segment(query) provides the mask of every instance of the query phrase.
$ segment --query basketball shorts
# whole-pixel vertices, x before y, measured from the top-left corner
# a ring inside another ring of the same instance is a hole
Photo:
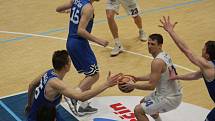
[[[82,38],[76,37],[78,38],[68,38],[66,48],[67,46],[67,50],[71,58],[72,62],[74,66],[78,72],[79,73],[83,73],[87,76],[91,76],[95,74],[99,71],[96,58],[89,44],[88,40],[86,40]]]
[[[120,4],[121,4],[123,8],[124,8],[128,15],[130,15],[134,17],[136,17],[139,13],[139,7],[136,0],[107,0],[106,5],[106,9],[109,10],[113,10],[118,14],[119,14],[119,10]]]
[[[144,97],[144,99],[143,103],[141,103],[142,108],[146,114],[152,115],[158,113],[163,113],[167,112],[176,108],[180,105],[182,99],[182,95],[173,96],[165,97],[157,96],[155,92],[154,92],[148,96]]]
[[[208,117],[204,120],[207,121],[215,121],[215,108],[213,108],[209,113],[207,116]]]

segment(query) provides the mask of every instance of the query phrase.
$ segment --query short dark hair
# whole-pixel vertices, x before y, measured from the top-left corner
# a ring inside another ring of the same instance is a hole
[[[65,50],[58,50],[56,51],[55,51],[52,57],[52,63],[55,70],[61,70],[67,63],[68,65],[69,59],[68,52]]]
[[[36,121],[55,121],[56,117],[56,108],[53,104],[53,106],[49,106],[49,107],[42,105],[44,106],[40,106],[37,111],[36,116]]]
[[[205,43],[206,49],[206,53],[209,54],[210,60],[215,60],[215,41],[211,40],[210,40]]]
[[[148,37],[152,40],[155,41],[157,41],[158,44],[163,44],[163,38],[161,34],[152,34]]]

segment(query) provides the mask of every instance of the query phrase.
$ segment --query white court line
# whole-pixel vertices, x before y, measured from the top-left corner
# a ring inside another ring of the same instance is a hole
[[[13,34],[21,35],[25,35],[39,37],[48,38],[62,40],[66,40],[68,39],[57,37],[44,35],[34,34],[29,33],[15,32],[4,31],[0,31],[0,33]],[[153,57],[146,55],[130,51],[126,50],[122,50],[125,52],[135,55],[151,59],[153,59]],[[196,72],[193,70],[180,65],[176,64],[173,64],[177,67],[183,69],[190,72]],[[103,47],[97,44],[93,43],[90,42],[91,46],[92,45],[101,47]],[[112,49],[113,49],[113,47],[108,46],[105,48]]]

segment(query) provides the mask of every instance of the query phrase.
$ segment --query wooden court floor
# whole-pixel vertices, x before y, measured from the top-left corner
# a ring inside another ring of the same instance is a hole
[[[17,0],[0,0],[0,84],[0,97],[27,90],[29,84],[35,77],[51,67],[51,58],[53,51],[60,49],[65,49],[68,26],[69,16],[68,14],[59,14],[55,12],[55,8],[59,5],[63,4],[66,0],[60,0],[56,1],[50,0],[39,0],[35,1],[23,0],[15,1]],[[178,65],[177,69],[179,74],[183,74],[199,69],[192,64],[191,64],[179,50],[167,34],[162,29],[158,27],[160,17],[169,15],[174,21],[178,21],[180,23],[176,26],[176,30],[186,42],[193,51],[199,55],[205,42],[210,39],[215,39],[215,7],[214,9],[215,1],[213,0],[139,0],[139,1],[144,29],[147,34],[158,33],[162,34],[164,38],[163,50],[169,53],[172,57],[174,63]],[[118,25],[120,38],[122,41],[126,52],[116,57],[110,57],[110,52],[113,45],[112,37],[107,24],[105,13],[105,0],[101,0],[100,2],[94,4],[95,8],[95,24],[92,34],[108,40],[111,44],[106,48],[100,47],[96,45],[91,45],[97,57],[100,69],[100,79],[96,85],[104,81],[109,70],[113,73],[117,73],[121,72],[138,76],[146,74],[150,72],[150,66],[151,59],[147,49],[147,43],[140,42],[137,37],[138,35],[138,31],[130,16],[126,15],[122,8],[120,9],[120,13],[116,20]],[[209,96],[203,80],[198,80],[190,82],[181,82],[183,87],[183,101],[186,102],[210,109],[214,107],[214,104]],[[78,74],[72,66],[70,71],[65,78],[65,82],[71,87],[75,87],[84,76]],[[123,94],[115,87],[113,87],[98,96],[126,95],[143,96],[150,93],[149,91],[140,91],[136,90],[129,94]]]

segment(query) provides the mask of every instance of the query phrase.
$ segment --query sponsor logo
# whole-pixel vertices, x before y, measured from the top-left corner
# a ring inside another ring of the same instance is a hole
[[[109,106],[114,110],[114,114],[118,115],[122,120],[137,121],[133,112],[131,111],[125,106],[121,103],[116,103]]]

